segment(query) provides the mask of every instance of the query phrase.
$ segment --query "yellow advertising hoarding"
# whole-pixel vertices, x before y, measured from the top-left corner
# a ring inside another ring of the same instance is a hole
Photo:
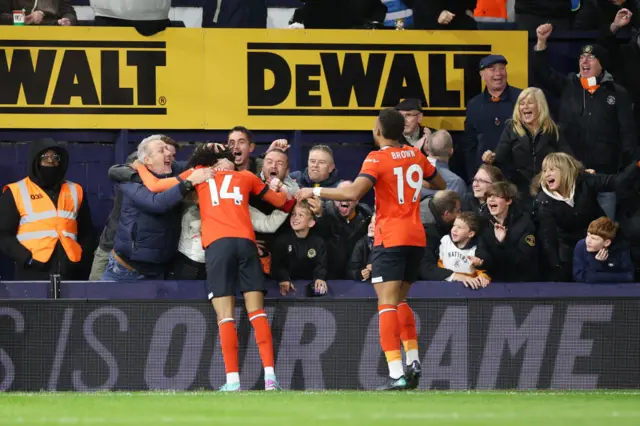
[[[142,37],[132,28],[22,28],[0,27],[0,128],[111,129],[227,129],[239,124],[257,130],[370,130],[381,107],[393,106],[404,97],[425,99],[425,124],[438,128],[462,130],[467,101],[483,89],[478,70],[478,60],[491,53],[500,53],[509,60],[509,83],[519,87],[527,87],[527,41],[525,32],[383,31],[198,29],[171,29],[152,37]]]

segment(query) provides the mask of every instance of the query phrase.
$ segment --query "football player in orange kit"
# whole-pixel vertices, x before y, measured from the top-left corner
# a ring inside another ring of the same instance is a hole
[[[376,145],[381,149],[369,153],[356,180],[351,184],[336,188],[303,188],[295,195],[299,201],[315,196],[330,200],[349,201],[361,199],[371,188],[375,189],[376,222],[372,260],[371,281],[378,297],[378,304],[381,345],[389,366],[389,378],[379,390],[413,389],[417,387],[421,371],[418,354],[417,335],[413,312],[405,300],[411,285],[418,277],[419,266],[426,246],[426,234],[420,219],[420,194],[423,187],[439,190],[446,188],[446,183],[429,162],[424,152],[409,146],[403,146],[398,142],[402,137],[405,121],[403,116],[392,107],[381,111],[376,121],[373,133]],[[401,339],[405,349],[407,361],[406,376],[403,368],[400,347]]]
[[[235,296],[238,289],[243,293],[248,316],[254,330],[265,372],[265,390],[280,390],[274,371],[274,359],[271,329],[264,308],[264,277],[256,246],[255,235],[251,221],[248,206],[250,195],[256,195],[275,206],[287,211],[295,205],[295,199],[287,200],[287,192],[274,192],[255,175],[247,171],[236,172],[232,154],[211,145],[199,145],[188,162],[191,167],[214,167],[216,174],[209,180],[196,186],[202,224],[202,242],[205,252],[208,296],[216,312],[227,380],[221,391],[240,391],[238,352],[238,340],[234,316]],[[158,188],[158,180],[144,170],[137,167],[145,185]],[[178,179],[173,178],[177,185]],[[186,178],[184,173],[180,178]]]

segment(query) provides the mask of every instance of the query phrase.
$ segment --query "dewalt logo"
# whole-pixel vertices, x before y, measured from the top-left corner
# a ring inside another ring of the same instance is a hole
[[[70,40],[0,40],[0,114],[76,114],[167,115],[166,98],[158,94],[158,71],[167,65],[166,43],[155,41],[92,41]]]
[[[479,61],[493,51],[490,44],[375,44],[322,43],[247,43],[247,66],[248,116],[377,116],[381,108],[394,106],[401,100],[407,98],[421,98],[427,106],[423,115],[430,117],[464,117],[467,102],[483,90],[478,68]]]

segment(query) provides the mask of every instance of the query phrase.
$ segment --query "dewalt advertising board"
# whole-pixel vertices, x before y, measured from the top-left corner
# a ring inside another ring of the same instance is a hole
[[[510,85],[527,87],[527,41],[525,32],[390,31],[268,30],[219,29],[169,29],[153,37],[142,37],[133,29],[111,28],[22,28],[0,27],[0,128],[165,129],[227,129],[239,124],[258,130],[370,130],[380,109],[397,104],[403,98],[422,98],[426,103],[424,124],[451,130],[462,130],[467,101],[483,89],[477,66],[481,58],[494,52],[507,56]]]

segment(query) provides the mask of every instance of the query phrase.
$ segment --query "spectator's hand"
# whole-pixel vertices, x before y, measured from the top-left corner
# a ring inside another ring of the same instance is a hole
[[[610,28],[612,33],[614,33],[621,28],[629,24],[634,13],[625,8],[618,11]]]
[[[201,168],[194,170],[187,180],[189,180],[193,185],[197,185],[202,183],[213,177],[215,174],[214,169],[209,167],[207,168]]]
[[[480,282],[478,278],[471,277],[463,274],[458,273],[454,273],[452,280],[455,281],[463,283],[464,286],[468,288],[476,289],[480,287]]]
[[[467,9],[465,12],[466,15],[470,17],[475,19],[473,10]]]
[[[595,174],[597,172],[593,169],[585,169],[585,173],[591,174]]]
[[[272,191],[276,192],[280,192],[283,187],[283,183],[279,178],[275,177],[270,181],[269,186],[269,187]]]
[[[414,147],[422,152],[424,151],[424,152],[428,153],[428,141],[431,134],[431,130],[429,128],[425,127],[423,137],[417,141]]]
[[[613,3],[618,6],[620,6],[624,4],[627,0],[609,0]]]
[[[439,16],[438,19],[438,23],[442,25],[448,25],[454,18],[455,16],[456,15],[447,10],[443,10]]]
[[[492,151],[488,150],[484,152],[482,156],[482,161],[485,163],[489,164],[493,164],[496,158],[496,154]]]
[[[477,268],[482,266],[484,264],[484,260],[474,256],[468,256],[468,258],[471,263],[471,265]]]
[[[537,39],[536,50],[540,51],[541,50],[545,50],[547,45],[547,41],[553,30],[552,24],[543,24],[538,27],[536,31]]]
[[[313,189],[311,188],[300,188],[302,189],[298,190],[295,196],[297,200],[297,201],[301,201],[306,200],[313,197]]]
[[[320,198],[314,196],[314,197],[310,198],[307,200],[312,212],[313,213],[315,217],[321,217],[323,213],[323,209],[322,202]]]
[[[608,249],[604,248],[603,248],[596,254],[595,259],[599,261],[606,261],[608,258]]]
[[[286,152],[289,148],[289,144],[287,140],[285,139],[279,139],[272,142],[267,151],[268,152],[274,149],[279,149]]]
[[[507,230],[506,227],[500,224],[496,223],[494,226],[494,232],[496,240],[501,243],[505,240],[507,234]]]
[[[58,25],[63,26],[71,26],[72,24],[72,22],[67,18],[62,18],[58,20]]]
[[[368,268],[366,268],[361,271],[362,278],[363,276],[363,281],[367,281],[370,279],[371,275],[371,270]]]
[[[208,143],[207,146],[209,148],[213,148],[215,153],[219,153],[220,151],[224,151],[227,149],[225,145],[220,143]]]
[[[264,257],[266,253],[268,253],[265,242],[260,240],[257,240],[256,243],[257,250],[260,257]]]
[[[326,294],[328,290],[328,288],[327,284],[324,280],[318,279],[316,280],[315,281],[315,291],[320,294]]]
[[[33,12],[25,17],[25,24],[30,25],[36,25],[40,24],[43,20],[45,15],[44,12],[38,10]]]
[[[292,282],[289,281],[279,282],[280,290],[280,292],[282,296],[286,296],[288,294],[287,293],[291,292],[295,294],[296,290],[295,287]]]
[[[486,288],[491,281],[490,279],[485,276],[478,276],[477,278],[482,288]]]

